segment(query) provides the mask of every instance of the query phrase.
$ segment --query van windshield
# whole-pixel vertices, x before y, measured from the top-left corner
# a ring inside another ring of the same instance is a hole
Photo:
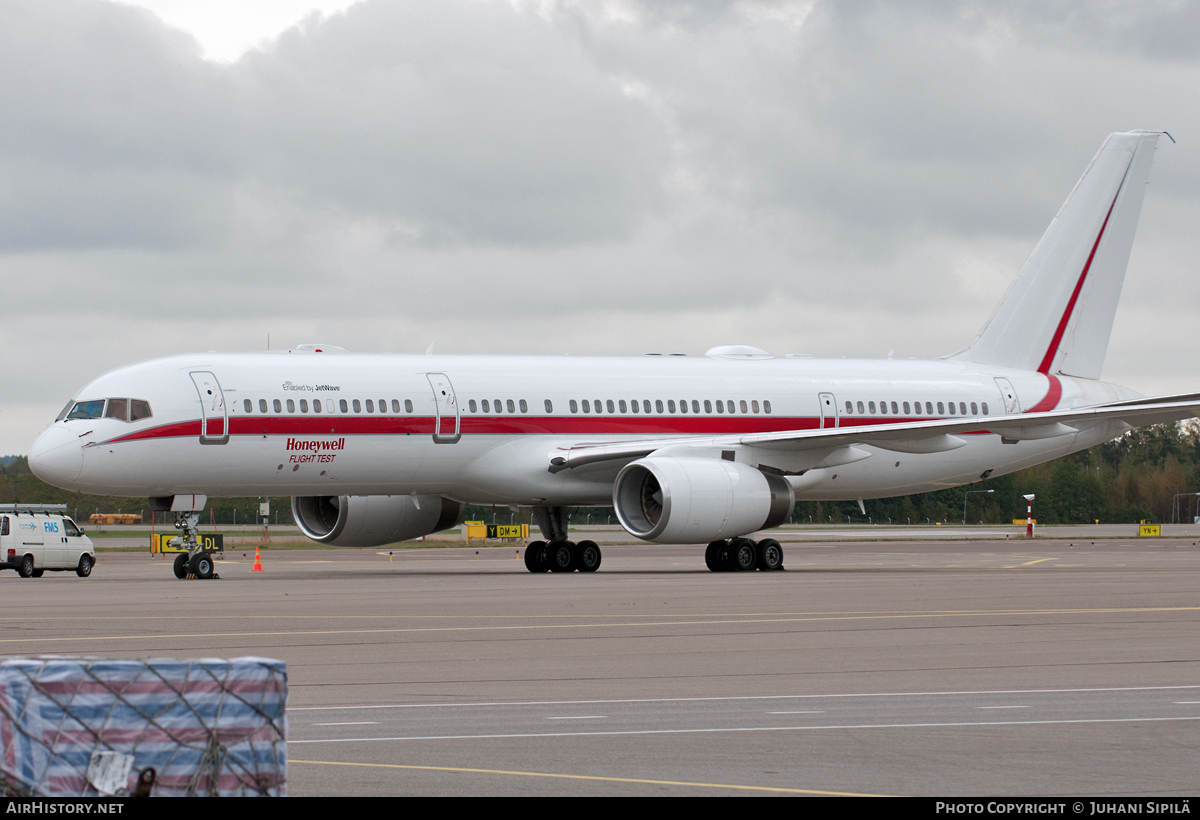
[[[97,419],[102,417],[105,403],[105,400],[90,400],[84,401],[76,402],[71,412],[67,415],[67,420],[82,419]]]
[[[63,520],[64,532],[66,536],[77,537],[82,534],[75,524],[70,518],[64,518]]]

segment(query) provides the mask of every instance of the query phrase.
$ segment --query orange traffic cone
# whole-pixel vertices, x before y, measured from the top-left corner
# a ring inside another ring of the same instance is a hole
[[[258,546],[256,548],[256,552],[254,565],[251,572],[259,572],[264,571],[262,566],[261,559]]]

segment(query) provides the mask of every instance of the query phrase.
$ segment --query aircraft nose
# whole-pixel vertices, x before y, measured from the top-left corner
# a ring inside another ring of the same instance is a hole
[[[83,463],[83,455],[79,438],[75,433],[61,425],[55,425],[42,432],[31,447],[28,458],[28,464],[33,474],[46,483],[66,489],[73,483],[80,473]]]

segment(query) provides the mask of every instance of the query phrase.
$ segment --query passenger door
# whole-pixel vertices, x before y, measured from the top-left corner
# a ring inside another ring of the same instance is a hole
[[[228,412],[219,382],[214,374],[208,371],[194,371],[189,374],[197,390],[200,401],[202,426],[199,440],[201,444],[226,444],[229,439]]]
[[[451,382],[445,373],[427,373],[427,378],[432,388],[435,408],[435,420],[433,440],[438,443],[454,443],[460,440],[460,416],[455,394]]]
[[[1011,383],[1008,379],[996,377],[995,381],[1000,391],[1002,399],[1002,405],[1007,415],[1013,415],[1020,414],[1020,407],[1018,398],[1016,392]]]
[[[820,393],[819,398],[821,421],[820,425],[821,429],[834,428],[839,426],[836,399],[832,393]]]

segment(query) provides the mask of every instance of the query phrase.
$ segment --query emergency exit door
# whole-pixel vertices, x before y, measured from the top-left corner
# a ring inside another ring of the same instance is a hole
[[[460,440],[460,416],[455,394],[451,382],[445,373],[427,373],[427,378],[432,388],[435,408],[435,421],[433,435],[433,440],[438,443],[454,443]]]

